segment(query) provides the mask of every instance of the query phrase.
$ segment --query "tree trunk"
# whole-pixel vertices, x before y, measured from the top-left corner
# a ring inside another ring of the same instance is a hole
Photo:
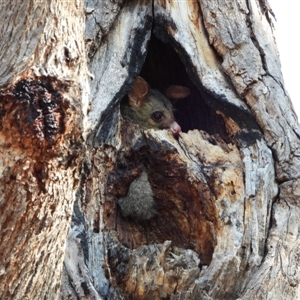
[[[298,207],[300,167],[299,143],[300,129],[287,92],[284,87],[276,45],[273,36],[270,9],[266,0],[232,1],[165,1],[159,0],[107,1],[76,1],[72,3],[54,0],[2,5],[1,19],[5,28],[1,40],[2,73],[0,77],[1,95],[1,203],[1,271],[0,275],[1,299],[296,299],[300,298],[298,257],[300,248]],[[163,92],[170,85],[181,85],[190,89],[190,97],[175,103],[175,117],[183,130],[177,139],[167,130],[143,130],[122,117],[119,106],[131,89],[134,78],[141,75],[152,87]],[[147,221],[122,216],[120,201],[127,201],[133,184],[152,191],[156,214]]]
[[[83,132],[83,108],[86,100],[84,83],[87,71],[84,49],[84,17],[83,4],[78,1],[71,6],[65,1],[29,1],[1,2],[1,74],[0,78],[1,92],[1,168],[0,185],[1,189],[0,216],[1,236],[0,252],[1,270],[0,281],[1,299],[55,299],[61,288],[61,278],[66,240],[71,220],[75,192],[78,186],[81,163],[85,147],[82,136]]]

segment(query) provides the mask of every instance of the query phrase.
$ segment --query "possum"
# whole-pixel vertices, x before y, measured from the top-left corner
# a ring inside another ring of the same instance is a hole
[[[188,88],[180,86],[172,86],[167,89],[166,93],[166,97],[158,91],[150,88],[147,82],[142,77],[137,77],[134,81],[132,89],[128,94],[128,99],[121,104],[121,113],[124,119],[137,124],[143,129],[153,129],[157,130],[162,129],[170,129],[174,137],[177,137],[181,131],[180,125],[175,121],[173,113],[173,106],[168,98],[175,100],[181,99],[187,97],[190,93]],[[148,179],[147,171],[143,170],[140,176],[133,181],[130,186],[127,195],[119,199],[118,202],[120,208],[123,216],[138,221],[143,221],[151,219],[157,212],[155,207],[155,203],[152,188]]]
[[[134,81],[132,89],[128,94],[128,99],[121,104],[121,113],[123,118],[139,125],[143,129],[153,129],[157,130],[162,129],[170,129],[174,137],[177,137],[181,131],[181,127],[175,120],[173,113],[173,107],[169,98],[175,101],[186,97],[190,94],[190,90],[186,87],[175,85],[169,87],[166,93],[167,97],[158,91],[150,88],[147,82],[141,77],[137,77]]]

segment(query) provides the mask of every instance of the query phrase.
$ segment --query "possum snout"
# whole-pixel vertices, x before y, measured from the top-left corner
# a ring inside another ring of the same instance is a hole
[[[174,137],[177,137],[181,131],[181,129],[180,125],[176,122],[174,121],[170,126],[170,128]]]

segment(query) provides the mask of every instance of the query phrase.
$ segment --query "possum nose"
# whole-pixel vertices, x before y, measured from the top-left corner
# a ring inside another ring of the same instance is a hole
[[[181,128],[180,125],[176,122],[174,121],[170,126],[170,128],[172,132],[173,136],[179,136],[177,135],[181,132]]]

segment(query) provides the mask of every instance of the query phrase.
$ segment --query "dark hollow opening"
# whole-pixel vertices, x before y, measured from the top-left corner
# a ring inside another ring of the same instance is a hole
[[[205,99],[209,100],[206,92],[198,89],[193,83],[186,72],[186,68],[171,45],[165,44],[152,35],[151,39],[148,46],[148,52],[143,66],[140,75],[149,83],[151,87],[164,93],[169,86],[174,85],[181,85],[189,88],[191,92],[190,96],[184,99],[180,100],[174,104],[176,121],[180,124],[183,132],[187,132],[194,129],[203,130],[210,134],[217,134],[226,139],[227,134],[222,117],[215,112],[215,110],[207,105]]]

